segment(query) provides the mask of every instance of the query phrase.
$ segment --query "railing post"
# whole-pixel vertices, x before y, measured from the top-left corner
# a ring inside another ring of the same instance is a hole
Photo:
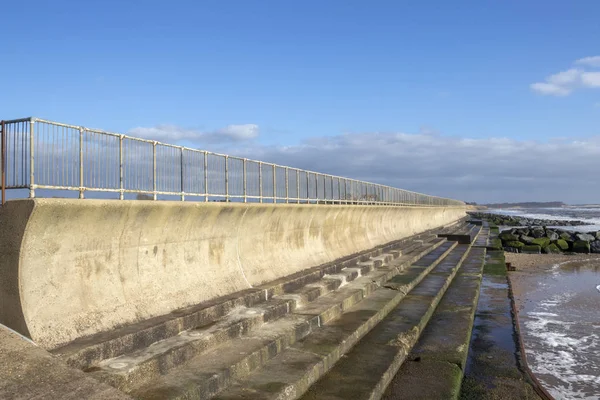
[[[35,198],[35,164],[34,143],[34,125],[35,121],[32,119],[30,119],[30,174],[29,197],[31,198]]]
[[[6,186],[6,142],[5,123],[3,119],[0,123],[1,135],[1,194],[1,201],[3,206],[6,201],[6,192],[5,194]]]
[[[80,199],[84,199],[84,177],[83,156],[83,140],[84,132],[85,128],[81,127],[79,129],[79,197]]]
[[[229,186],[228,167],[228,157],[226,154],[225,159],[225,196],[226,202],[229,202]]]
[[[288,167],[285,167],[285,195],[286,199],[285,202],[288,203],[289,203],[289,180],[288,182],[289,174]]]
[[[307,182],[307,204],[310,204],[310,200],[309,202],[310,196],[310,190],[309,192],[310,184],[310,173],[308,172],[306,172]]]
[[[300,184],[299,179],[300,173],[298,169],[296,169],[296,176],[297,190],[296,195],[297,193],[297,204],[300,204],[300,191],[299,193],[300,188]]]
[[[124,199],[124,180],[123,159],[123,143],[124,135],[120,135],[119,138],[119,168],[120,174],[119,195],[119,199],[122,200]]]
[[[272,166],[273,172],[273,178],[272,176],[273,182],[273,203],[276,203],[277,194],[276,189],[276,165],[273,164]]]
[[[181,197],[181,201],[185,201],[185,195],[184,178],[185,174],[184,167],[184,147],[181,147],[180,158],[180,177],[181,183],[180,181]]]
[[[243,200],[245,204],[247,201],[247,161],[244,157],[243,162]]]
[[[259,202],[262,203],[263,203],[263,197],[262,178],[262,162],[259,161]]]
[[[208,170],[207,172],[208,166],[208,155],[206,151],[204,151],[204,177],[205,197],[205,202],[208,202],[208,193],[209,195],[208,188]]]
[[[157,175],[156,171],[157,167],[156,162],[156,149],[157,141],[154,141],[153,144],[153,200],[157,201]]]

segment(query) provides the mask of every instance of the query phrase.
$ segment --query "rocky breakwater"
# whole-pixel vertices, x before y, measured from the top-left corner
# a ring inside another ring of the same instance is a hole
[[[502,245],[505,251],[529,254],[552,253],[600,253],[600,231],[596,232],[574,232],[557,229],[552,229],[543,227],[534,227],[514,228],[502,231],[499,236],[502,241]]]
[[[468,212],[468,214],[474,218],[487,220],[489,222],[501,226],[521,226],[525,227],[536,226],[578,226],[585,225],[588,223],[577,220],[557,220],[539,219],[526,217],[505,215],[489,213],[475,212]]]

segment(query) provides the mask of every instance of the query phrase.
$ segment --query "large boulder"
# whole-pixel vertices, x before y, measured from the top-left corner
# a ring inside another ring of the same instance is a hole
[[[596,231],[595,237],[596,235],[596,239],[600,240],[600,231],[599,231],[597,233]]]
[[[516,229],[516,233],[520,235],[529,235],[530,231],[530,229],[526,228],[518,228],[520,229]]]
[[[590,251],[593,253],[600,253],[600,240],[597,240],[590,243]]]
[[[546,237],[550,239],[551,241],[555,241],[555,240],[559,239],[559,235],[555,232],[550,230],[547,230],[546,233]]]
[[[587,233],[577,233],[576,236],[579,241],[583,241],[590,242],[595,240],[596,239],[595,236]]]
[[[584,253],[588,254],[590,251],[590,243],[587,241],[582,240],[578,240],[573,243],[573,251],[577,253]]]
[[[521,249],[521,253],[528,254],[540,254],[541,252],[541,247],[538,245],[526,245]]]
[[[518,249],[524,248],[525,244],[520,242],[521,241],[510,241],[505,244],[506,247],[510,247]]]
[[[534,238],[540,238],[545,236],[545,231],[543,228],[539,227],[534,227],[530,233]]]
[[[541,237],[539,238],[533,239],[532,244],[537,245],[538,245],[542,248],[544,248],[548,246],[551,242],[549,238],[545,237]]]
[[[569,249],[569,245],[568,242],[562,239],[559,239],[554,242],[554,243],[559,249],[563,251],[567,251]]]
[[[535,238],[530,236],[522,235],[521,234],[520,239],[519,237],[520,241],[526,244],[532,244],[532,243]]]
[[[544,248],[543,249],[544,253],[552,254],[556,254],[561,253],[561,249],[555,244],[551,244]]]
[[[571,234],[567,232],[564,232],[559,235],[561,239],[562,239],[568,242],[571,241],[573,241],[572,236]]]
[[[518,236],[508,232],[506,232],[499,235],[499,236],[504,242],[517,241],[519,240]]]

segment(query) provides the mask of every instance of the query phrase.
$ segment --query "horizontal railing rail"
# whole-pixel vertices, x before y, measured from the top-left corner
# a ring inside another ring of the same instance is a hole
[[[86,192],[116,192],[122,200],[126,194],[136,194],[140,197],[157,200],[158,196],[178,196],[182,201],[194,196],[204,201],[221,201],[291,203],[360,204],[438,206],[463,206],[462,201],[427,195],[383,185],[223,154],[163,143],[157,141],[31,117],[20,119],[2,121],[2,198],[5,202],[5,189],[28,189],[30,198],[36,197],[36,189],[76,191],[83,200]]]

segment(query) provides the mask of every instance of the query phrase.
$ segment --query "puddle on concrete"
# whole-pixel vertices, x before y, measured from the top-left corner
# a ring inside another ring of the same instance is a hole
[[[600,262],[595,260],[564,263],[515,273],[511,275],[515,296],[519,309],[519,318],[529,366],[548,391],[557,399],[600,399],[600,290]]]

